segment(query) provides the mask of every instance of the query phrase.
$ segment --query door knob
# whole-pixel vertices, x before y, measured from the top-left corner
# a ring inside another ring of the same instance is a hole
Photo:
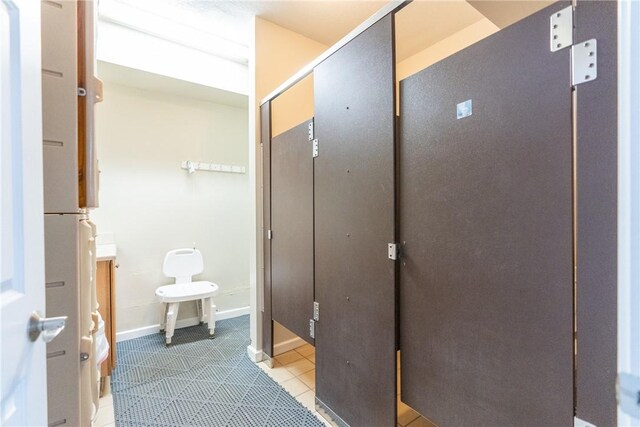
[[[47,343],[51,342],[65,327],[67,318],[67,316],[63,316],[46,318],[41,317],[37,312],[33,312],[30,318],[28,333],[31,341],[36,341],[42,333],[42,339]]]

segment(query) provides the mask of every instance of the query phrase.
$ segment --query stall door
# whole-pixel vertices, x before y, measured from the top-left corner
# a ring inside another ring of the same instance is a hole
[[[305,122],[271,139],[271,225],[272,233],[271,262],[272,318],[307,342],[313,344],[313,339],[309,333],[309,322],[313,317],[314,280],[313,273],[313,167],[312,144],[309,140],[308,122]]]
[[[573,426],[572,139],[570,63],[570,50],[549,51],[550,15],[569,4],[556,4],[444,60],[401,82],[400,205],[400,240],[404,242],[400,267],[400,326],[403,400],[441,427],[488,426]]]
[[[338,422],[356,426],[395,426],[396,389],[395,344],[395,262],[388,259],[388,243],[394,241],[394,73],[393,16],[386,16],[314,69],[315,130],[318,141],[318,155],[315,159],[315,285],[316,299],[319,304],[319,319],[316,325],[316,395],[320,408],[334,414]]]

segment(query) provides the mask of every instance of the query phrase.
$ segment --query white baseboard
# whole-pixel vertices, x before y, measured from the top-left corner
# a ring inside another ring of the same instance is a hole
[[[119,342],[152,334],[159,333],[160,329],[160,325],[158,324],[143,327],[119,332],[116,333],[116,342]],[[229,319],[245,315],[250,313],[250,306],[235,309],[220,311],[216,313],[216,321]],[[192,318],[180,319],[176,321],[176,329],[198,325],[200,320],[197,316]]]
[[[250,314],[250,306],[244,307],[222,311],[216,312],[216,320],[224,320]]]
[[[247,345],[247,352],[250,359],[252,361],[255,363],[261,362],[263,359],[263,352],[260,350],[255,349],[253,346],[249,345],[248,347]]]
[[[306,341],[299,337],[297,337],[278,343],[274,344],[274,356],[281,354],[299,347],[305,345]]]

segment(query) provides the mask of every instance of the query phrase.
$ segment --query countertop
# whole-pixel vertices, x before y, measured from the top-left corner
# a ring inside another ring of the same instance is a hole
[[[116,244],[96,244],[96,255],[97,261],[104,261],[115,260],[117,251]]]

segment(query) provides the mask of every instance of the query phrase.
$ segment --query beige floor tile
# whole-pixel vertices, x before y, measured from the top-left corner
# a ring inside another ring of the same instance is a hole
[[[315,368],[315,365],[303,357],[302,359],[296,361],[285,366],[285,368],[296,376],[298,376]]]
[[[315,411],[315,393],[310,390],[306,392],[299,395],[295,397],[300,403],[308,409],[313,412]]]
[[[275,357],[275,360],[280,363],[284,365],[287,365],[298,360],[302,359],[303,357],[302,355],[294,350],[293,350],[286,352]]]
[[[295,349],[295,351],[302,355],[302,356],[306,357],[310,355],[315,353],[315,349],[312,345],[308,344],[306,344],[302,346]]]
[[[298,378],[292,378],[292,379],[285,381],[281,383],[282,387],[291,395],[295,397],[310,390],[308,386]]]
[[[309,388],[315,391],[315,386],[316,382],[315,373],[316,373],[315,369],[312,370],[304,373],[298,376],[298,380],[299,379]]]
[[[315,358],[315,353],[312,354],[308,356],[306,356],[306,359],[310,361],[315,364],[316,359]]]
[[[278,366],[265,371],[270,377],[280,384],[285,381],[295,378],[295,375],[288,370],[283,366]]]
[[[404,403],[398,399],[398,409],[397,420],[400,425],[405,426],[409,425],[413,421],[420,417],[420,414]]]
[[[109,394],[108,395],[101,397],[99,401],[99,410],[103,409],[101,408],[109,407],[109,406],[113,407],[113,395]]]
[[[112,405],[107,406],[99,409],[96,417],[93,423],[93,426],[98,427],[102,427],[111,424],[115,423],[114,409]]]
[[[409,427],[436,427],[435,425],[425,418],[423,417],[419,417],[414,421],[409,424]]]

